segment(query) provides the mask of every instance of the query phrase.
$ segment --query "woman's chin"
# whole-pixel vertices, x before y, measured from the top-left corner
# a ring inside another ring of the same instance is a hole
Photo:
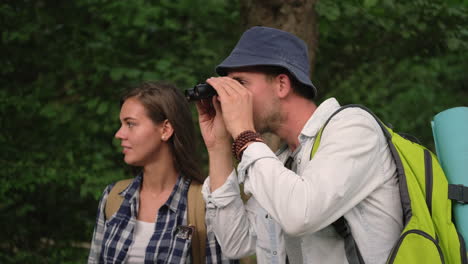
[[[132,159],[129,157],[125,157],[124,160],[125,163],[131,166],[142,166],[140,161],[139,163],[137,160]]]

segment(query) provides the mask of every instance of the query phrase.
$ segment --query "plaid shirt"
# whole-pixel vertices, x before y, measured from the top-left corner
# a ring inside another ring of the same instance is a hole
[[[127,253],[133,242],[134,238],[134,231],[138,214],[139,202],[139,192],[143,177],[141,173],[133,181],[120,195],[124,197],[122,204],[118,211],[107,221],[105,218],[105,205],[110,191],[115,184],[112,184],[106,187],[99,203],[98,211],[88,263],[125,263],[127,258]],[[187,197],[190,180],[180,176],[171,194],[165,204],[159,209],[154,232],[146,249],[145,256],[145,263],[191,263],[191,240],[177,234],[178,227],[187,225]],[[207,225],[206,258],[206,263],[239,263],[235,260],[229,260],[222,255],[220,247],[210,227]]]

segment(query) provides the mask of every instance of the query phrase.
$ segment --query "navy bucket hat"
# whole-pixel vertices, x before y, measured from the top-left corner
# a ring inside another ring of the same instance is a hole
[[[229,56],[220,64],[215,69],[220,76],[226,76],[229,69],[250,66],[278,66],[287,69],[298,81],[307,86],[313,89],[314,98],[317,94],[317,90],[310,80],[310,69],[307,45],[304,41],[292,34],[284,31],[272,28],[256,26],[244,32],[237,44]]]

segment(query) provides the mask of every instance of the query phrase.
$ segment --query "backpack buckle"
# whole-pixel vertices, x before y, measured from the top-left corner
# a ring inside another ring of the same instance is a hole
[[[448,198],[457,202],[461,204],[468,204],[468,187],[465,186],[461,184],[449,184],[448,187]]]

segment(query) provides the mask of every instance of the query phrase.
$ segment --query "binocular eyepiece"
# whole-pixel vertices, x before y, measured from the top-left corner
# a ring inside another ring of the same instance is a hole
[[[185,96],[188,101],[196,101],[210,98],[217,94],[216,90],[210,85],[206,83],[202,83],[194,86],[193,88],[185,90]]]

